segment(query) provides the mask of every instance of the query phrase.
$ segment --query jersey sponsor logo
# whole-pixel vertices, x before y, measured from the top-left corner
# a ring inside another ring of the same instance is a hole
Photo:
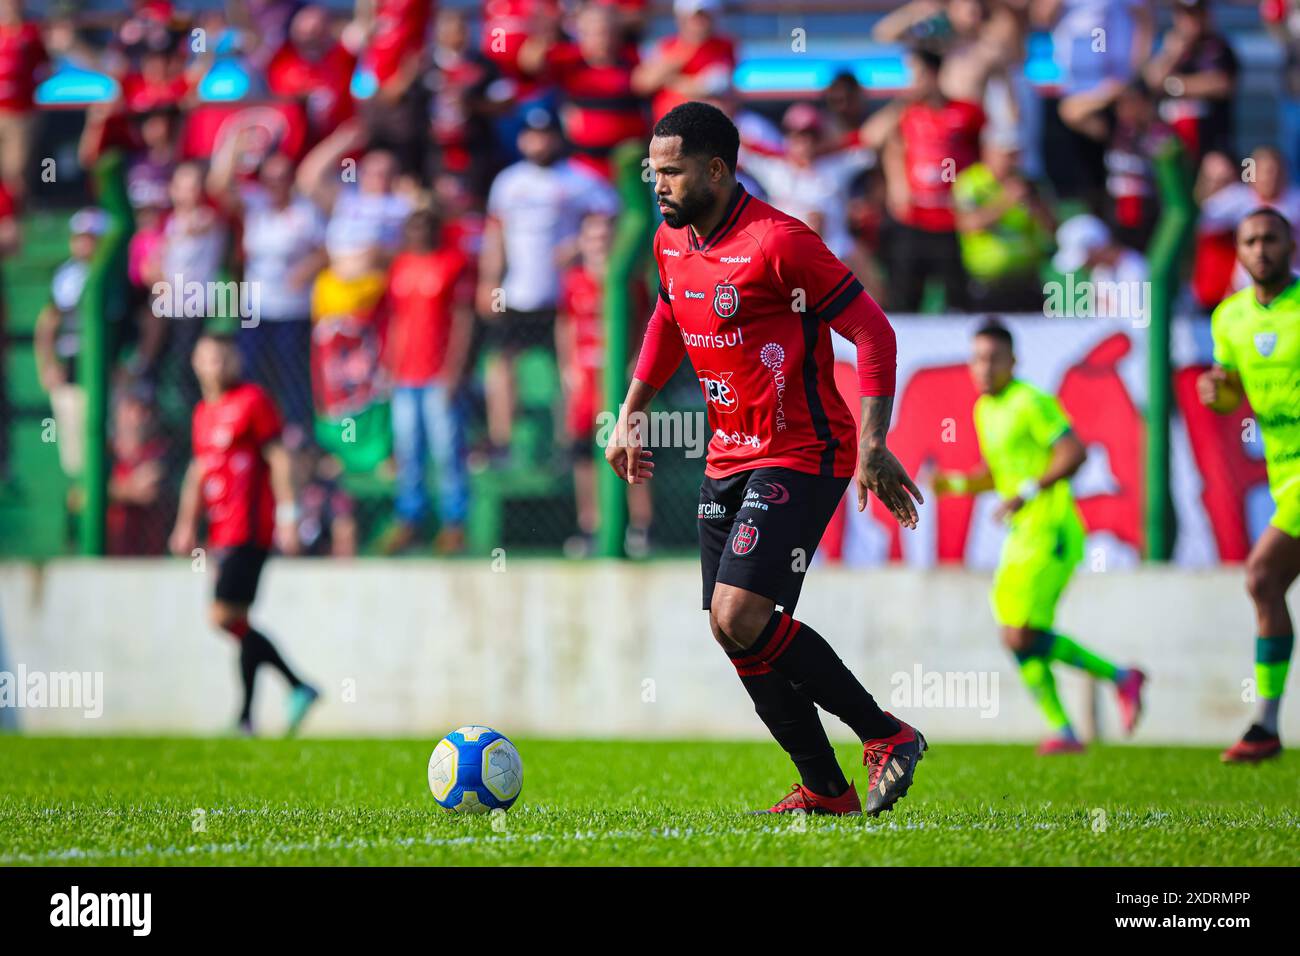
[[[686,299],[691,300],[689,299],[703,300],[705,297],[705,293],[687,289],[684,293]]]
[[[757,436],[751,435],[737,431],[728,432],[722,429],[717,429],[715,435],[725,447],[733,445],[756,449],[762,448],[761,439]]]
[[[739,403],[737,390],[730,383],[733,373],[729,372],[719,374],[708,370],[700,370],[697,375],[707,401],[721,412],[728,413],[735,411]]]
[[[759,537],[759,529],[752,524],[741,524],[737,529],[733,538],[731,547],[734,554],[741,556],[751,553],[757,545]]]
[[[687,347],[704,348],[730,348],[743,343],[742,331],[738,328],[734,331],[716,334],[681,332],[683,340]]]
[[[769,342],[760,350],[760,362],[771,371],[774,391],[776,399],[775,418],[775,426],[778,433],[787,429],[787,423],[784,405],[784,397],[786,386],[786,379],[783,369],[785,354],[784,348],[777,343]]]
[[[1254,343],[1258,353],[1265,358],[1269,358],[1275,349],[1278,337],[1276,332],[1260,332],[1255,334],[1254,339]]]
[[[726,256],[720,257],[719,261],[724,264],[747,264],[751,262],[751,256]]]
[[[726,516],[726,509],[724,505],[715,501],[709,501],[705,502],[700,502],[698,506],[697,517],[705,520],[722,518]]]
[[[715,293],[713,301],[713,307],[716,314],[723,318],[731,318],[737,314],[740,302],[739,294],[734,284],[728,283],[719,283],[715,288]]]
[[[662,249],[662,254],[666,256],[676,257],[680,257],[681,253],[677,250],[669,248]]]

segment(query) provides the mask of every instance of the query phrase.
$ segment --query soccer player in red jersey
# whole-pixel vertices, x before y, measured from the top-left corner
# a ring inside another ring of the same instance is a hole
[[[711,633],[728,654],[765,725],[793,760],[803,780],[769,812],[860,813],[863,804],[837,763],[816,710],[818,705],[847,723],[863,742],[869,789],[865,810],[872,815],[888,810],[907,792],[927,742],[914,728],[884,712],[817,631],[792,617],[806,568],[851,479],[856,485],[859,511],[873,492],[904,527],[915,528],[921,493],[885,444],[895,385],[896,347],[892,327],[855,278],[809,227],[748,194],[735,180],[739,133],[724,113],[709,104],[687,101],[658,121],[648,150],[663,223],[653,240],[661,287],[635,372],[605,456],[618,475],[634,485],[653,475],[653,453],[640,446],[636,421],[687,355],[699,377],[712,433],[698,508],[704,608],[710,612]],[[863,431],[859,442],[852,415],[834,385],[831,327],[857,343]]]
[[[292,688],[288,701],[289,735],[295,732],[319,693],[295,675],[266,636],[250,625],[248,618],[264,563],[275,538],[284,552],[293,554],[297,547],[296,516],[289,453],[280,442],[281,419],[270,397],[259,386],[239,380],[238,354],[232,337],[205,332],[194,348],[193,367],[203,396],[193,412],[192,433],[193,457],[182,483],[177,519],[169,544],[174,554],[189,556],[195,550],[200,512],[206,514],[209,540],[219,569],[210,611],[211,622],[240,641],[240,670],[244,694],[238,730],[252,735],[251,711],[256,673],[262,663],[270,664],[283,675]]]

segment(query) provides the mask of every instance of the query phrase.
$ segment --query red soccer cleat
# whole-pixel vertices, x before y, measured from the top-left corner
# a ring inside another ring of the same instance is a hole
[[[819,795],[800,784],[795,784],[790,794],[769,809],[755,812],[761,814],[802,812],[810,814],[833,815],[860,815],[862,810],[861,803],[854,784],[850,782],[849,788],[837,797]]]
[[[1142,691],[1147,678],[1144,672],[1136,668],[1131,668],[1124,680],[1116,684],[1116,690],[1123,729],[1126,735],[1131,736],[1142,713]]]
[[[899,730],[890,737],[866,741],[864,745],[864,766],[868,767],[868,794],[866,812],[872,816],[889,811],[898,800],[905,796],[912,782],[916,767],[928,746],[924,736],[914,728],[890,714],[885,714],[900,725]]]
[[[1243,738],[1222,753],[1221,760],[1226,763],[1257,763],[1280,755],[1282,747],[1279,736],[1269,732],[1257,724],[1252,724]]]
[[[1044,740],[1037,749],[1037,754],[1041,756],[1051,756],[1067,754],[1076,754],[1085,752],[1085,745],[1073,737],[1061,736],[1056,736]]]

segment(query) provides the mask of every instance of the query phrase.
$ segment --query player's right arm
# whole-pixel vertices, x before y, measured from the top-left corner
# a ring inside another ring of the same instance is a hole
[[[1217,364],[1197,377],[1197,394],[1201,403],[1218,414],[1228,414],[1239,406],[1243,398],[1243,391],[1239,373],[1234,369],[1228,369]]]
[[[1242,401],[1244,394],[1230,330],[1234,299],[1230,298],[1216,308],[1211,318],[1211,331],[1213,346],[1213,366],[1198,377],[1196,385],[1198,398],[1202,404],[1219,414],[1227,414],[1235,410]]]
[[[173,554],[180,556],[189,556],[193,551],[197,542],[197,532],[200,497],[199,493],[201,476],[198,460],[193,458],[188,466],[180,489],[179,502],[176,522],[169,541],[169,546]]]
[[[638,433],[637,424],[643,417],[653,398],[674,373],[685,356],[685,346],[672,314],[671,301],[662,284],[662,267],[659,275],[661,283],[655,309],[648,322],[636,368],[613,430],[606,444],[604,457],[619,477],[631,484],[643,483],[653,475],[653,454],[640,445],[643,436]]]

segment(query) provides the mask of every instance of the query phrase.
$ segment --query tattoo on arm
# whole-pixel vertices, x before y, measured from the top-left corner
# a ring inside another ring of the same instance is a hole
[[[861,443],[862,448],[884,444],[891,419],[893,396],[868,396],[862,398],[862,420]]]

